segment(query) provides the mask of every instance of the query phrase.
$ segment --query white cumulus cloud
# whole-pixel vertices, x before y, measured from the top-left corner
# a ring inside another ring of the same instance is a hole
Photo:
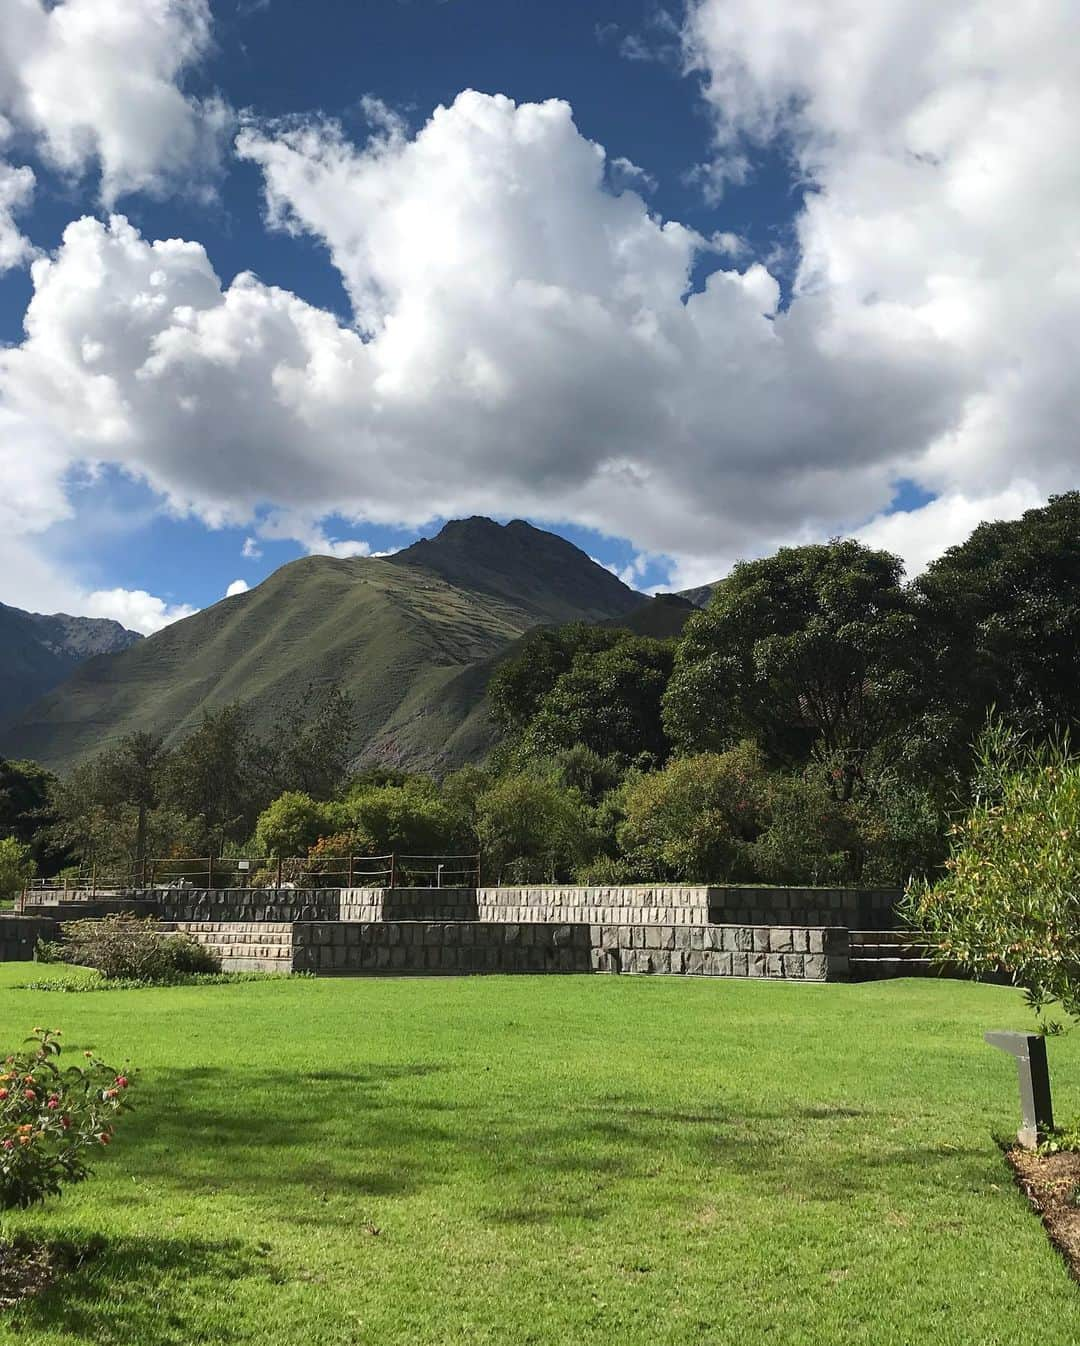
[[[868,320],[888,322],[897,331],[926,331],[948,359],[955,408],[943,426],[912,436],[903,472],[943,498],[924,509],[869,527],[915,559],[949,544],[979,518],[1017,511],[1036,497],[1077,484],[1080,419],[1075,389],[1080,343],[1080,174],[1080,10],[1059,0],[1032,0],[1020,10],[1005,0],[880,0],[863,6],[827,0],[695,0],[686,33],[689,52],[704,75],[716,120],[718,169],[739,175],[755,147],[772,142],[788,146],[798,173],[814,187],[796,224],[800,255],[792,313],[827,296],[835,334],[852,333]]]
[[[6,0],[0,7],[0,113],[34,140],[44,158],[65,173],[80,174],[92,164],[100,166],[102,200],[108,205],[125,192],[162,190],[184,175],[185,184],[211,179],[219,166],[221,138],[230,118],[221,100],[192,98],[182,90],[183,75],[204,57],[211,43],[211,15],[208,0]]]
[[[613,187],[606,151],[580,134],[564,101],[527,104],[466,91],[414,133],[373,102],[371,139],[357,145],[333,122],[248,123],[237,151],[262,169],[270,222],[324,243],[353,303],[351,326],[247,273],[222,286],[198,242],[145,240],[123,217],[74,221],[55,256],[36,260],[24,343],[0,353],[0,450],[23,464],[8,503],[24,532],[64,516],[64,477],[74,463],[110,463],[150,484],[175,510],[336,555],[367,554],[366,541],[330,537],[325,520],[413,525],[474,511],[570,521],[632,539],[636,552],[675,557],[674,585],[712,578],[732,559],[786,542],[865,527],[914,559],[967,520],[1074,483],[1080,450],[1074,392],[1080,306],[1076,248],[1078,127],[1075,20],[1047,0],[1034,0],[1021,37],[998,0],[966,0],[948,7],[898,0],[871,7],[703,0],[686,35],[716,110],[719,166],[779,137],[813,188],[795,225],[801,258],[791,305],[781,306],[778,280],[724,229],[709,238],[657,214],[636,190]],[[901,478],[941,496],[935,513],[884,517]],[[720,263],[702,288],[690,283],[703,254]]]
[[[144,590],[116,589],[94,591],[75,600],[81,615],[96,617],[111,618],[127,628],[148,635],[175,621],[192,615],[198,610],[186,604],[172,605]]]
[[[250,585],[244,579],[240,578],[231,582],[226,589],[225,596],[227,598],[238,596],[243,594],[249,591]]]

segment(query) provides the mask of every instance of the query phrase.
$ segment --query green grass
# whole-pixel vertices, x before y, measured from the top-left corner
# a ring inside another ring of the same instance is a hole
[[[0,966],[0,1022],[11,1045],[37,1023],[63,1028],[69,1045],[140,1065],[139,1106],[89,1181],[42,1211],[11,1216],[10,1229],[83,1243],[101,1239],[100,1251],[44,1295],[1,1321],[0,1340],[165,1346],[203,1342],[517,1344],[896,1343],[1059,1346],[1080,1340],[1080,1293],[1012,1184],[992,1135],[1017,1125],[1013,1063],[981,1043],[984,1029],[1028,1024],[1020,997],[1007,989],[931,981],[824,987],[708,980],[585,977],[290,981],[78,995],[12,990],[32,968]],[[1050,1043],[1059,1116],[1080,1113],[1080,1036]]]

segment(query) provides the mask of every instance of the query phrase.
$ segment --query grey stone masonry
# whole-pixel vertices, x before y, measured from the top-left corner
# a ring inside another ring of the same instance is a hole
[[[897,923],[896,907],[902,895],[900,889],[799,888],[714,886],[708,889],[708,920],[713,922],[779,924],[787,923],[817,926],[839,925],[858,930],[893,929]]]
[[[246,971],[250,970],[289,973],[293,970],[293,922],[191,922],[181,921],[172,923],[170,928],[188,935],[219,955],[224,971]]]
[[[54,940],[57,932],[57,924],[53,919],[21,915],[11,915],[0,913],[0,962],[34,960],[38,940]]]
[[[588,924],[544,922],[470,922],[388,921],[296,923],[293,927],[293,970],[329,974],[383,973],[586,972],[649,974],[657,973],[820,981],[846,978],[848,967],[847,930],[780,927]]]

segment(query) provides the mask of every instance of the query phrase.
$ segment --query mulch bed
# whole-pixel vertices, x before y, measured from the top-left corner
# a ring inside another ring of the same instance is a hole
[[[1051,1241],[1065,1259],[1074,1278],[1080,1281],[1080,1153],[1069,1152],[1041,1155],[1016,1147],[1007,1151],[1006,1158],[1015,1173],[1017,1183],[1041,1218]]]
[[[21,1299],[38,1293],[47,1286],[64,1267],[67,1259],[53,1246],[22,1240],[12,1242],[0,1241],[0,1312],[12,1307]]]

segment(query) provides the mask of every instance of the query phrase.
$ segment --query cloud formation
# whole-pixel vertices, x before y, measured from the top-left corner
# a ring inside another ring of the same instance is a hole
[[[827,294],[838,330],[850,330],[874,313],[900,330],[926,330],[948,356],[956,410],[938,432],[914,437],[904,471],[943,500],[909,515],[906,535],[901,521],[874,526],[915,561],[957,538],[948,533],[1017,502],[1076,484],[1080,441],[1075,385],[1080,333],[1080,175],[1080,11],[1057,0],[1033,0],[1020,11],[1003,0],[879,0],[873,5],[836,4],[834,0],[694,0],[685,37],[689,53],[703,74],[716,125],[718,170],[741,174],[754,148],[777,140],[787,145],[798,173],[814,187],[796,224],[800,255],[792,312]]]
[[[199,100],[182,92],[183,76],[205,56],[211,42],[211,15],[207,0],[110,0],[7,0],[0,8],[0,113],[34,142],[45,160],[65,174],[80,175],[95,163],[100,169],[100,197],[107,206],[128,192],[166,190],[183,173],[186,183],[210,181],[219,166],[221,137],[230,117],[218,99]]]
[[[247,274],[223,289],[198,243],[146,242],[122,217],[71,224],[56,257],[36,262],[24,344],[0,355],[0,394],[26,427],[49,436],[55,455],[116,463],[211,525],[246,522],[268,504],[309,526],[331,512],[356,520],[419,525],[435,515],[507,511],[578,522],[631,537],[640,549],[707,561],[789,536],[794,527],[835,525],[839,499],[853,521],[886,507],[898,464],[949,425],[957,410],[952,353],[918,320],[899,325],[880,307],[840,323],[830,295],[810,295],[781,313],[777,283],[761,265],[715,270],[702,290],[691,293],[691,268],[714,244],[681,225],[656,218],[638,194],[606,187],[604,150],[581,136],[563,102],[516,106],[507,98],[465,93],[410,138],[389,118],[362,150],[327,123],[244,131],[238,149],[263,167],[271,216],[284,228],[307,231],[324,240],[353,300],[356,329]]]
[[[170,605],[160,598],[141,590],[116,589],[98,590],[85,595],[80,605],[82,615],[114,619],[128,629],[149,635],[174,621],[192,615],[198,609],[186,604]]]
[[[371,139],[359,145],[325,119],[246,124],[236,150],[262,170],[269,223],[324,244],[354,309],[351,325],[245,273],[223,287],[198,242],[145,240],[122,216],[73,222],[55,256],[36,260],[24,343],[0,354],[0,453],[19,458],[9,509],[24,535],[65,515],[64,476],[76,462],[112,463],[158,490],[173,510],[339,555],[366,554],[366,542],[328,537],[322,519],[420,526],[433,517],[485,512],[573,522],[630,538],[639,552],[675,558],[675,584],[710,580],[739,555],[859,527],[921,564],[986,514],[1014,512],[1077,479],[1075,376],[1080,289],[1077,255],[1080,42],[1065,6],[1034,0],[1021,34],[1003,0],[882,0],[882,5],[699,0],[683,36],[716,116],[716,177],[747,172],[757,146],[781,141],[812,188],[796,224],[800,261],[791,305],[782,307],[778,282],[730,231],[708,238],[655,214],[621,161],[581,135],[565,102],[528,104],[466,91],[414,133],[370,99]],[[900,479],[939,495],[924,510],[885,514]],[[156,10],[199,17],[202,6],[162,4]],[[691,284],[703,258],[715,267],[704,285]]]

